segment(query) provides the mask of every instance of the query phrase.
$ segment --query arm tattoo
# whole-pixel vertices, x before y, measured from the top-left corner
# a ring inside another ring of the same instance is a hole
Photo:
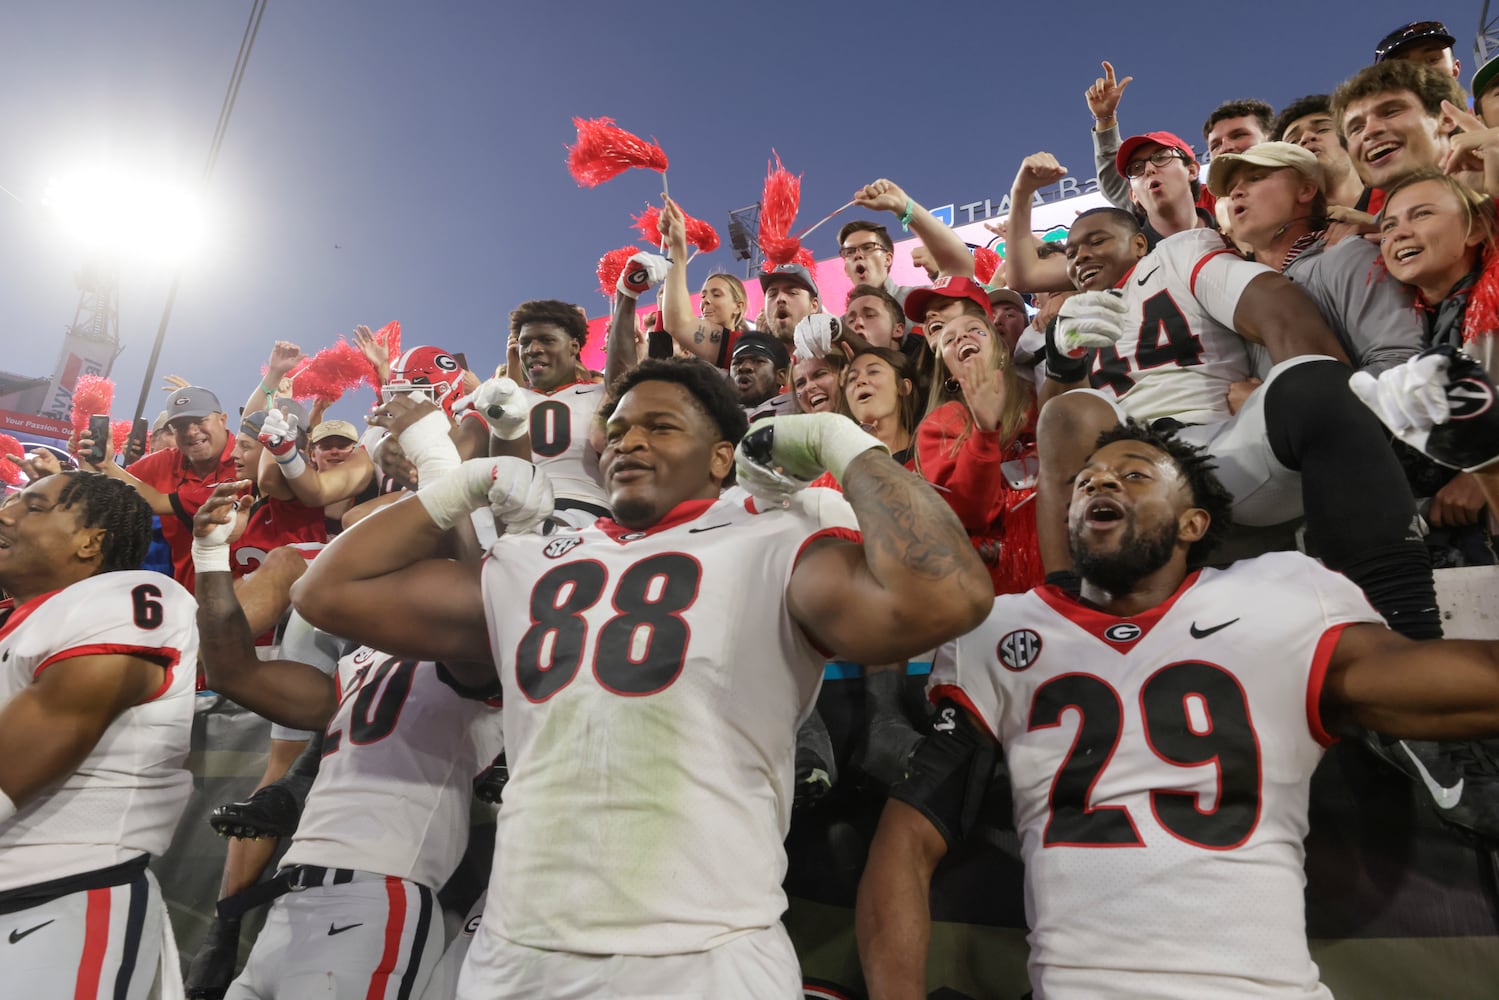
[[[990,587],[988,575],[955,513],[921,477],[897,464],[886,453],[873,449],[856,458],[849,466],[844,482],[844,494],[857,515],[863,537],[866,560],[877,579],[885,568],[896,569],[936,581],[966,575],[965,585]]]
[[[694,333],[694,341],[700,344],[704,342],[705,336],[701,327]]]

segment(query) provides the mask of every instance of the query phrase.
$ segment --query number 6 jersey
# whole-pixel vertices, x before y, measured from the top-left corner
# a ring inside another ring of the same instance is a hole
[[[1031,977],[1037,997],[1214,1000],[1243,997],[1326,998],[1305,937],[1303,852],[1310,778],[1330,738],[1321,725],[1319,704],[1324,671],[1344,625],[1383,622],[1352,583],[1298,553],[1277,553],[1194,574],[1161,606],[1131,618],[1114,618],[1050,586],[998,599],[986,623],[942,650],[932,678],[932,699],[949,697],[965,705],[1005,747],[1025,865]]]
[[[825,661],[787,611],[785,593],[798,556],[811,540],[827,533],[851,538],[852,510],[834,490],[809,489],[787,508],[756,514],[729,500],[684,502],[651,528],[635,532],[606,519],[587,529],[501,537],[482,568],[491,647],[504,686],[504,725],[510,776],[498,821],[496,859],[483,922],[494,934],[526,946],[573,953],[655,955],[702,951],[776,922],[787,904],[781,887],[791,806],[795,731],[814,701]]]
[[[192,778],[185,766],[190,744],[198,638],[195,599],[170,577],[142,570],[101,573],[16,607],[0,603],[0,707],[9,702],[47,670],[74,657],[120,653],[158,663],[166,670],[160,688],[144,701],[123,711],[109,724],[82,764],[0,826],[0,891],[108,867],[139,856],[164,854],[191,792]]]

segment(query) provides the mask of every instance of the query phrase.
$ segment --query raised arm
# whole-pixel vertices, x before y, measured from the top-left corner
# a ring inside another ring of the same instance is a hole
[[[134,476],[116,463],[110,449],[106,447],[104,460],[95,464],[86,458],[92,448],[92,438],[88,430],[84,429],[79,435],[76,457],[81,467],[129,483],[147,502],[154,514],[160,516],[172,516],[174,512],[170,496]],[[43,463],[53,472],[60,471],[60,465],[52,454],[40,448],[28,460]]]
[[[1117,108],[1124,91],[1133,78],[1116,79],[1114,67],[1106,60],[1101,65],[1104,72],[1085,93],[1085,98],[1095,120],[1091,135],[1094,147],[1096,176],[1100,190],[1113,206],[1129,211],[1133,208],[1129,182],[1119,174],[1115,162],[1121,139],[1117,118]]]
[[[240,705],[273,722],[293,729],[322,730],[336,709],[338,702],[334,680],[312,665],[282,659],[262,661],[257,655],[251,627],[237,598],[229,568],[228,528],[234,518],[236,493],[249,487],[249,482],[221,484],[194,516],[193,555],[197,578],[195,589],[202,664],[208,685]]]
[[[865,186],[855,194],[854,202],[862,207],[891,213],[923,243],[940,273],[949,276],[971,277],[975,271],[973,257],[964,242],[951,227],[939,220],[892,181],[880,178]]]
[[[614,309],[608,332],[606,344],[605,385],[612,385],[616,379],[637,364],[635,331],[637,322],[636,299],[625,295],[616,295],[614,301]],[[674,261],[667,277],[668,286],[672,283],[672,276],[682,265]],[[686,291],[685,279],[681,279],[683,298]]]
[[[1012,289],[1025,292],[1071,291],[1074,287],[1067,273],[1066,258],[1056,255],[1043,259],[1037,251],[1038,242],[1032,234],[1032,198],[1036,191],[1066,175],[1067,171],[1051,153],[1039,152],[1026,157],[1019,168],[1011,189],[1011,208],[1007,223],[1005,262],[1007,282]]]
[[[660,226],[670,260],[659,304],[665,329],[674,342],[701,359],[716,365],[723,339],[727,334],[724,329],[704,321],[694,313],[687,278],[688,246],[685,233],[685,220],[679,207],[668,197],[664,197],[665,203],[660,216]]]
[[[269,409],[271,400],[275,397],[283,379],[303,358],[303,354],[299,346],[290,342],[277,340],[274,345],[267,363],[267,371],[250,395],[241,412],[241,417],[257,412]]]
[[[807,549],[794,569],[786,595],[792,617],[821,645],[859,663],[886,663],[908,658],[973,629],[987,614],[993,602],[993,585],[954,512],[922,479],[895,462],[877,439],[835,414],[800,414],[756,423],[739,447],[740,480],[754,497],[774,496],[776,481],[809,482],[826,469],[839,481],[859,523],[863,544],[825,538]]]

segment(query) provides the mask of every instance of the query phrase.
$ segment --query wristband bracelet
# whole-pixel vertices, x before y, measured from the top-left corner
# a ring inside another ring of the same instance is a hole
[[[915,206],[913,200],[908,198],[906,202],[904,212],[899,221],[904,231],[909,231],[909,226],[912,220]]]

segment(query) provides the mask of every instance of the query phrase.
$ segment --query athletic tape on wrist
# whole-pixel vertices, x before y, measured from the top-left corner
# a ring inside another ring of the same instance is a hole
[[[196,573],[223,572],[230,572],[230,547],[228,543],[220,542],[212,542],[196,537],[192,543],[191,554]]]

